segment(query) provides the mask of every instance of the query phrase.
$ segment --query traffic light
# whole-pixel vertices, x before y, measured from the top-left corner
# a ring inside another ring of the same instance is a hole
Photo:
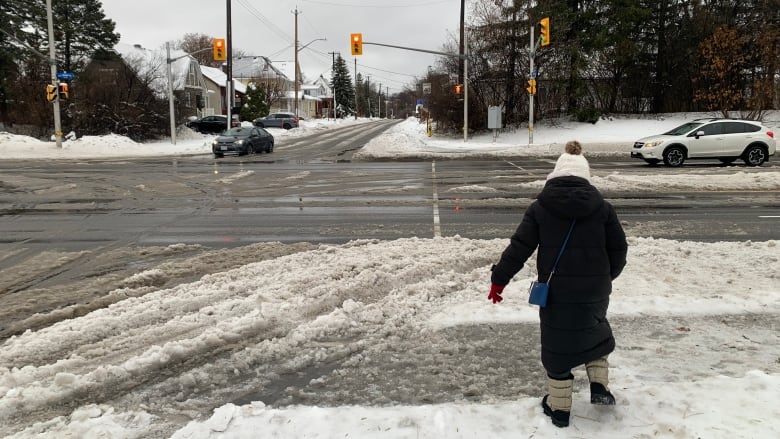
[[[54,85],[50,84],[49,83],[46,87],[46,95],[47,99],[49,102],[53,102],[57,97],[57,89]]]
[[[455,94],[458,95],[462,94],[463,89],[463,85],[461,84],[456,84],[454,90],[455,90]]]
[[[536,93],[536,80],[534,79],[529,79],[528,81],[528,85],[529,85],[526,89],[530,95],[535,95]]]
[[[67,83],[60,83],[59,86],[59,96],[61,100],[65,100],[69,99],[69,87]]]
[[[550,17],[544,17],[539,21],[540,27],[540,46],[546,46],[550,44]]]
[[[213,57],[215,61],[224,61],[227,59],[225,43],[225,39],[215,38],[213,41]]]
[[[350,38],[351,44],[351,54],[354,56],[358,55],[362,55],[363,51],[362,46],[363,45],[362,38],[362,33],[352,33]]]

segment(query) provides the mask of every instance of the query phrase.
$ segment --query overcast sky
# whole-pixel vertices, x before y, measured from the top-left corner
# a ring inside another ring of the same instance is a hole
[[[331,52],[341,52],[352,72],[355,57],[350,54],[349,39],[350,33],[362,32],[364,41],[439,51],[449,35],[459,36],[460,0],[282,0],[232,0],[232,31],[234,48],[249,54],[266,56],[275,61],[290,61],[294,59],[295,11],[297,7],[299,45],[303,46],[316,39],[324,38],[328,41],[315,41],[300,52],[299,61],[305,76],[310,79],[329,72],[332,61]],[[185,33],[201,33],[218,37],[226,36],[226,12],[227,0],[102,0],[104,11],[107,17],[115,21],[123,43],[140,44],[147,48],[159,48],[167,41],[179,40]],[[388,85],[391,93],[398,93],[417,76],[423,76],[430,65],[436,65],[437,55],[384,47],[366,45],[362,56],[357,57],[358,72],[370,76],[371,83],[381,83],[383,91]]]

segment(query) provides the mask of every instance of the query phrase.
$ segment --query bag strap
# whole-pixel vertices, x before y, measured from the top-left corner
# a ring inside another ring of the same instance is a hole
[[[548,284],[551,279],[557,268],[557,266],[567,244],[572,232],[574,226],[576,222],[576,218],[572,222],[565,239],[558,254],[547,281]]]

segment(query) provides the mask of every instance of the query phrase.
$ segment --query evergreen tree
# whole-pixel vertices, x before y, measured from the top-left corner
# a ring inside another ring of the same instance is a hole
[[[4,32],[0,32],[0,121],[8,121],[12,102],[16,100],[14,96],[22,96],[18,86],[24,61],[35,56],[24,46],[34,41],[33,37],[30,33],[22,30],[29,27],[32,15],[36,8],[29,4],[24,0],[2,0],[2,7],[0,7],[0,25]]]
[[[119,42],[120,36],[115,30],[115,22],[105,17],[101,0],[57,0],[52,3],[56,47],[58,63],[61,69],[69,71],[80,71],[95,51],[101,49],[107,50],[111,49]],[[46,36],[47,18],[44,7],[39,9],[44,12],[36,17],[36,26],[42,36]],[[48,38],[43,38],[42,45],[48,47]],[[36,3],[46,4],[44,0],[36,0]]]
[[[365,81],[361,73],[357,73],[355,80],[355,99],[357,102],[353,105],[356,105],[354,114],[361,116],[367,115],[367,107],[366,90]]]
[[[336,117],[344,118],[349,115],[354,115],[356,111],[355,106],[355,90],[350,73],[347,67],[346,62],[339,54],[336,59],[330,85],[334,93],[338,107],[336,109]]]
[[[247,121],[251,121],[257,118],[268,115],[270,109],[270,105],[266,97],[264,87],[258,86],[255,82],[251,82],[248,86],[244,104],[241,109],[240,114],[241,119]]]

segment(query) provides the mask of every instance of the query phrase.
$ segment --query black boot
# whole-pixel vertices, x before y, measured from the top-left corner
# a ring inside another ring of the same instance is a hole
[[[611,392],[605,388],[603,384],[597,383],[590,383],[591,401],[592,404],[603,405],[615,405],[616,403],[615,399]]]
[[[544,412],[544,414],[550,417],[553,424],[558,427],[568,427],[569,425],[570,412],[568,411],[557,410],[553,411],[551,407],[547,404],[547,400],[549,395],[545,395],[542,401],[542,405]]]

